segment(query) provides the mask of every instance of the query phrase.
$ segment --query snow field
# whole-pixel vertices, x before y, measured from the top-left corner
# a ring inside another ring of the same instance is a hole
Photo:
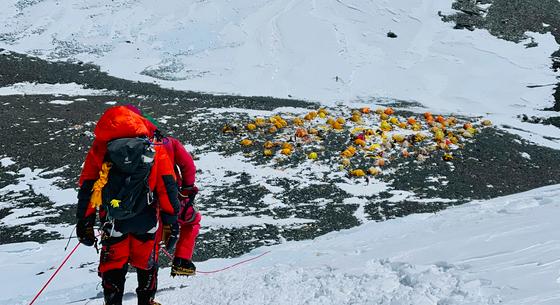
[[[23,82],[22,83],[18,83],[5,87],[0,87],[0,96],[15,95],[52,95],[59,96],[63,95],[70,96],[115,95],[119,92],[104,90],[88,89],[81,85],[75,83],[61,84],[47,84]],[[64,104],[72,101],[60,101],[63,102],[58,104]],[[55,100],[50,102],[54,104],[57,104]]]
[[[387,304],[442,305],[463,304],[554,305],[560,302],[559,283],[560,261],[557,254],[560,247],[560,241],[556,235],[560,227],[557,221],[560,213],[560,184],[491,200],[475,202],[445,210],[437,214],[418,214],[377,223],[372,222],[347,230],[331,233],[312,240],[286,243],[257,249],[242,257],[229,259],[213,259],[196,264],[199,270],[210,271],[229,266],[267,251],[272,251],[261,258],[228,270],[211,275],[199,275],[193,278],[169,278],[169,268],[161,269],[158,299],[165,304]],[[3,304],[25,304],[47,279],[66,254],[63,250],[65,241],[59,240],[44,244],[30,243],[0,245],[0,272],[11,275],[11,280],[0,288]],[[98,258],[92,248],[81,247],[41,298],[40,304],[103,304],[98,297],[100,290],[95,269]],[[133,293],[136,283],[134,275],[130,274],[127,281],[127,300],[124,304],[135,304]]]
[[[557,75],[551,69],[550,55],[559,48],[551,34],[530,33],[539,46],[532,48],[498,39],[484,30],[456,31],[451,23],[443,23],[437,12],[450,13],[452,0],[385,0],[375,1],[341,0],[311,1],[293,0],[189,1],[169,0],[163,6],[148,0],[91,1],[65,0],[27,1],[7,0],[0,11],[1,47],[54,60],[74,59],[97,64],[112,75],[128,79],[159,83],[164,86],[183,90],[308,99],[326,104],[364,102],[383,97],[419,102],[433,112],[488,116],[499,125],[506,124],[519,129],[517,133],[530,140],[559,149],[560,144],[549,137],[556,137],[555,127],[523,123],[515,116],[522,114],[546,116],[540,109],[551,106],[553,87],[528,88],[527,86],[557,83]],[[399,36],[392,40],[385,34],[394,31]]]
[[[427,304],[432,304],[436,301],[442,304],[464,304],[468,301],[474,303],[485,300],[479,295],[480,282],[465,283],[457,272],[436,266],[414,266],[404,263],[394,263],[387,260],[369,260],[360,268],[344,269],[328,266],[301,267],[279,264],[256,271],[250,270],[242,275],[235,271],[223,276],[205,278],[194,281],[184,290],[173,293],[163,293],[158,299],[166,304],[183,304],[188,294],[188,304]]]
[[[437,214],[420,214],[378,223],[368,223],[352,229],[328,234],[311,241],[291,242],[281,245],[255,250],[251,255],[255,255],[267,248],[272,253],[233,272],[226,272],[210,277],[200,277],[179,281],[187,286],[181,290],[163,292],[157,297],[165,303],[173,303],[193,295],[186,304],[436,304],[558,304],[560,297],[558,290],[560,263],[557,254],[560,244],[556,234],[560,226],[555,220],[558,216],[560,186],[556,185],[519,194],[486,201],[474,202],[458,207],[448,209]],[[174,280],[162,278],[162,287],[177,285]],[[206,263],[214,267],[219,260],[210,260]]]

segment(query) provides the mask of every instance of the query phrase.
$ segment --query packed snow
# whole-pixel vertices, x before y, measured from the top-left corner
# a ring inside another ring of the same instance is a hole
[[[551,139],[557,132],[554,127],[523,123],[515,117],[520,114],[545,115],[539,110],[552,104],[552,86],[530,88],[526,86],[556,83],[556,74],[551,69],[550,55],[559,48],[551,34],[530,33],[539,47],[532,48],[498,39],[485,30],[465,31],[453,30],[453,24],[442,22],[437,12],[450,13],[453,0],[382,0],[378,1],[338,0],[313,1],[283,0],[196,1],[170,0],[164,5],[149,0],[129,1],[105,1],[55,0],[33,1],[5,0],[0,15],[0,47],[56,60],[72,59],[95,63],[112,75],[128,79],[155,82],[167,87],[204,92],[300,98],[331,104],[339,102],[362,102],[381,97],[418,102],[433,111],[488,116],[499,125],[506,124],[516,128],[515,132],[526,138],[544,145],[559,148],[560,144]],[[398,39],[387,38],[388,31],[396,32]]]
[[[560,303],[560,261],[558,254],[560,243],[556,233],[560,230],[560,184],[487,201],[479,201],[448,209],[437,214],[418,214],[382,222],[371,222],[352,229],[331,233],[313,240],[286,243],[274,246],[259,248],[239,258],[209,260],[197,264],[199,271],[212,271],[224,268],[271,251],[257,259],[214,274],[200,274],[193,278],[169,278],[169,268],[161,269],[158,298],[163,304],[411,304],[417,305],[466,304],[508,304],[555,305]],[[27,304],[72,248],[74,240],[68,250],[64,251],[65,239],[39,244],[31,242],[0,246],[0,272],[11,276],[0,288],[0,304]],[[97,258],[94,249],[81,246],[41,297],[38,304],[103,304],[96,270]],[[136,281],[133,274],[129,274],[124,304],[137,304],[133,296]],[[70,226],[62,229],[68,235]]]
[[[63,105],[68,105],[73,103],[75,101],[71,100],[53,100],[49,102],[50,104]]]
[[[16,194],[23,191],[32,190],[35,194],[45,196],[55,204],[55,206],[62,206],[76,203],[77,193],[76,189],[65,189],[56,185],[62,178],[52,175],[61,171],[62,169],[51,171],[46,171],[42,169],[32,169],[27,167],[22,169],[16,174],[17,178],[16,184],[10,184],[0,189],[0,194]],[[10,206],[11,202],[0,202],[0,208],[5,208]],[[12,160],[5,158],[6,162],[2,162],[2,164],[12,165],[16,163],[8,163]]]
[[[0,165],[3,167],[7,167],[11,165],[15,164],[15,163],[12,159],[8,157],[3,157],[5,158],[0,159]]]
[[[323,236],[312,241],[296,242],[256,250],[246,257],[254,256],[267,250],[271,253],[235,271],[225,272],[212,276],[177,281],[173,279],[162,279],[161,287],[184,285],[188,287],[175,291],[163,291],[158,298],[165,304],[176,304],[188,298],[192,304],[452,304],[560,304],[560,260],[557,255],[560,244],[556,234],[560,226],[557,221],[560,204],[560,186],[556,185],[488,201],[474,202],[436,214],[420,214],[379,223],[369,223],[356,228]],[[212,260],[202,265],[200,269],[216,268],[238,260]]]
[[[85,88],[84,86],[75,83],[59,84],[47,84],[39,83],[21,82],[5,87],[0,87],[0,96],[17,95],[51,95],[82,96],[105,95],[115,95],[117,92],[106,90],[101,90]],[[50,103],[56,102],[54,101]]]

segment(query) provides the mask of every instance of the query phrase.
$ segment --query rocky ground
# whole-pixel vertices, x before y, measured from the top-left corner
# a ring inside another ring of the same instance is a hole
[[[0,49],[0,88],[21,82],[54,83],[76,83],[92,89],[102,89],[118,92],[111,95],[87,96],[22,95],[0,96],[0,130],[2,137],[0,144],[0,159],[8,157],[10,161],[0,167],[0,244],[61,238],[57,228],[74,224],[75,204],[61,205],[25,183],[18,191],[7,191],[6,187],[20,184],[30,174],[62,189],[74,188],[87,150],[92,141],[95,122],[107,107],[116,104],[135,104],[160,121],[163,129],[186,144],[197,159],[199,184],[202,190],[197,202],[205,218],[195,259],[236,256],[258,246],[289,240],[309,239],[331,231],[353,227],[366,220],[378,221],[420,212],[433,212],[472,200],[490,198],[524,191],[541,186],[560,183],[560,152],[526,142],[502,129],[486,127],[462,148],[454,153],[454,159],[447,162],[442,160],[443,151],[434,151],[424,163],[411,158],[394,158],[383,170],[383,174],[369,179],[348,177],[346,169],[339,170],[339,154],[349,142],[343,133],[329,133],[323,137],[320,160],[310,163],[302,153],[283,158],[264,158],[260,149],[239,146],[242,133],[222,133],[222,126],[236,124],[241,128],[258,114],[273,115],[279,107],[315,110],[319,105],[303,101],[262,97],[219,96],[165,89],[153,84],[128,81],[109,76],[95,66],[79,62],[50,62]],[[560,45],[560,3],[556,0],[457,0],[453,7],[458,13],[442,17],[443,21],[456,23],[456,29],[487,29],[497,37],[534,47],[535,43],[526,32],[553,33]],[[405,117],[412,114],[406,109],[415,105],[402,101],[375,100],[377,104],[399,108],[397,114]],[[560,126],[560,117],[553,115],[547,118],[519,116],[520,120],[541,124]],[[560,85],[558,85],[549,110],[560,111]],[[560,50],[551,55],[551,69],[560,69]],[[368,166],[368,160],[364,159],[350,166]],[[68,100],[69,104],[51,104],[52,100]]]
[[[92,141],[94,124],[102,112],[114,102],[120,104],[131,103],[137,105],[161,122],[164,130],[191,147],[199,165],[199,185],[203,189],[197,203],[208,221],[202,232],[195,259],[235,256],[261,245],[290,240],[308,239],[333,231],[357,226],[365,219],[381,220],[421,212],[433,212],[474,199],[490,198],[519,192],[546,185],[560,183],[560,152],[528,143],[502,130],[486,128],[456,153],[453,162],[444,162],[441,158],[443,152],[435,152],[426,162],[420,163],[413,159],[397,158],[389,164],[382,175],[369,179],[348,177],[345,172],[338,169],[337,157],[342,149],[337,132],[325,137],[323,165],[329,172],[316,172],[316,167],[299,154],[276,162],[262,157],[259,150],[246,150],[239,145],[239,135],[221,133],[225,124],[241,124],[254,119],[254,111],[271,111],[280,107],[318,109],[317,105],[303,101],[253,97],[219,96],[163,89],[155,85],[128,81],[108,76],[93,66],[81,63],[49,62],[19,54],[4,52],[0,56],[0,88],[19,82],[61,83],[75,82],[90,88],[107,89],[121,92],[112,96],[68,96],[34,95],[0,96],[0,129],[3,139],[0,143],[0,156],[9,158],[16,163],[0,168],[0,188],[16,183],[23,176],[22,169],[42,170],[41,178],[61,177],[54,182],[62,188],[74,188],[87,150]],[[1,243],[64,238],[49,227],[74,223],[74,204],[59,206],[31,188],[16,192],[0,192],[0,202],[8,203],[0,208]],[[4,220],[17,210],[30,207],[41,208],[18,218],[24,223],[19,225]],[[218,162],[223,162],[223,173],[219,167],[209,170],[208,160],[214,153]],[[407,102],[378,101],[388,106],[406,107]],[[378,183],[386,188],[376,192],[360,192]],[[53,99],[74,101],[67,105],[50,104]],[[249,165],[244,167],[227,166],[232,160]],[[235,225],[218,225],[235,219]],[[238,223],[239,218],[257,220]],[[400,113],[405,116],[410,114],[404,109]]]
[[[560,1],[555,0],[457,0],[452,7],[460,12],[447,16],[442,15],[442,19],[447,22],[454,22],[457,29],[466,29],[470,30],[481,29],[486,29],[493,35],[502,39],[519,43],[524,43],[527,48],[538,46],[528,32],[545,33],[551,33],[560,45]],[[560,82],[556,87],[553,105],[547,110],[560,111]],[[560,46],[558,51],[551,54],[551,69],[558,71],[560,67]],[[551,124],[560,127],[557,117],[540,123]]]

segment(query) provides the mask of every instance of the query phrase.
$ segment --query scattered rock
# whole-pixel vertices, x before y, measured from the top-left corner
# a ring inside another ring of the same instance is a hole
[[[387,37],[392,38],[396,38],[398,37],[397,34],[393,33],[395,32],[390,31],[387,33]]]
[[[538,47],[538,43],[535,41],[533,40],[535,39],[531,39],[531,42],[524,44],[525,47],[528,48]]]
[[[552,125],[557,127],[560,128],[560,117],[551,117],[547,119],[546,119],[543,123],[547,125]]]
[[[545,119],[540,117],[534,116],[532,116],[530,117],[525,114],[521,114],[523,115],[518,115],[518,119],[519,118],[524,122],[526,122],[536,124],[540,124],[544,123]]]

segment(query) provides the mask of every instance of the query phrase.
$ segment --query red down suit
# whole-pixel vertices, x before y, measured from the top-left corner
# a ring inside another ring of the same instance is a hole
[[[101,253],[100,274],[109,270],[123,268],[127,263],[144,270],[152,268],[154,263],[157,263],[157,244],[155,240],[155,233],[158,228],[158,216],[163,216],[169,222],[175,221],[180,207],[177,195],[177,186],[173,163],[170,159],[163,145],[154,145],[155,153],[154,162],[148,180],[148,184],[156,199],[154,204],[146,208],[145,213],[141,213],[133,218],[121,221],[114,220],[110,234],[105,233],[103,247]],[[119,138],[140,137],[149,137],[153,132],[146,123],[146,119],[123,106],[110,107],[101,117],[94,130],[95,138],[86,158],[79,181],[78,206],[76,215],[78,219],[95,217],[96,209],[90,202],[94,183],[99,178],[101,168],[105,158],[107,143],[112,140]],[[106,212],[100,208],[99,215],[102,225],[106,220]]]

